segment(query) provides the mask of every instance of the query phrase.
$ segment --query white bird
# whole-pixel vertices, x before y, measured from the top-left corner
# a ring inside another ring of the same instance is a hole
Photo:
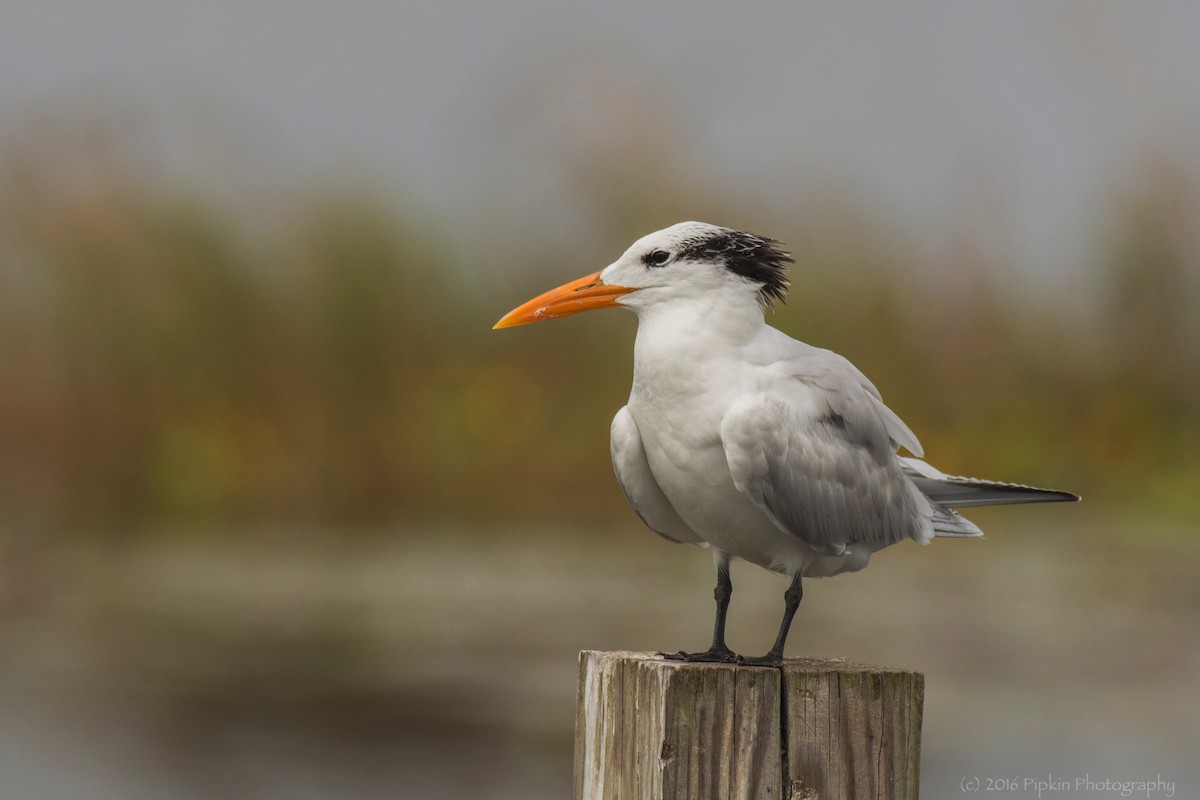
[[[764,321],[764,309],[785,295],[788,285],[786,264],[793,260],[776,240],[699,222],[683,222],[641,238],[609,267],[534,298],[503,317],[494,327],[505,328],[615,305],[638,315],[633,384],[628,404],[617,413],[611,425],[611,452],[616,475],[628,501],[647,526],[669,540],[712,547],[717,574],[715,635],[708,651],[668,655],[677,660],[780,665],[788,632],[802,595],[801,580],[864,569],[873,552],[908,538],[926,544],[934,537],[982,536],[981,531],[954,509],[975,506],[1079,500],[1075,494],[946,475],[924,462],[918,438],[884,402],[873,384],[844,357],[790,338]],[[785,612],[775,643],[765,657],[744,659],[725,644],[725,620],[732,590],[728,567],[732,557],[792,577],[785,596]],[[916,457],[899,456],[900,446]]]

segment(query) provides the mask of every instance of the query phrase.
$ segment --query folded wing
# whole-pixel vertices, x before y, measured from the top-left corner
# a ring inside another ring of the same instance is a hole
[[[895,423],[878,411],[879,399],[848,373],[839,381],[833,371],[824,371],[819,381],[800,379],[796,386],[750,396],[734,404],[722,422],[721,437],[735,486],[754,501],[779,527],[820,552],[840,555],[850,544],[865,544],[877,549],[910,537],[924,542],[932,538],[934,509],[902,472],[895,454]]]

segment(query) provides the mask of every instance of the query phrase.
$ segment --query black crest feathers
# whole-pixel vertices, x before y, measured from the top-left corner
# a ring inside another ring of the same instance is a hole
[[[720,261],[732,272],[758,284],[760,300],[765,307],[784,300],[788,287],[787,264],[795,262],[791,254],[783,249],[781,243],[775,240],[740,231],[721,228],[710,234],[685,243],[679,253],[679,258]]]

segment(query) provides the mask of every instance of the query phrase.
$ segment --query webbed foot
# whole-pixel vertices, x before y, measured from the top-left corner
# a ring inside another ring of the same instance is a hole
[[[783,664],[783,657],[782,653],[771,651],[765,655],[758,657],[742,658],[739,663],[746,666],[758,666],[781,667]]]
[[[742,658],[727,648],[711,648],[707,651],[687,653],[683,651],[672,653],[660,652],[656,654],[668,660],[695,663],[715,663],[738,664],[742,663]]]

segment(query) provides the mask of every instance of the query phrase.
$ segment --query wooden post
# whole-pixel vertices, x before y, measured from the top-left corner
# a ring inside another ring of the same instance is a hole
[[[581,655],[575,750],[575,800],[735,800],[765,798],[788,800],[917,800],[923,689],[922,674],[824,659],[789,659],[782,669],[671,662],[649,653],[583,651]]]
[[[924,675],[916,672],[857,664],[838,659],[788,659],[782,670],[785,715],[783,731],[787,744],[786,770],[791,794],[785,800],[828,798],[917,800],[919,787],[920,741],[924,694]]]

